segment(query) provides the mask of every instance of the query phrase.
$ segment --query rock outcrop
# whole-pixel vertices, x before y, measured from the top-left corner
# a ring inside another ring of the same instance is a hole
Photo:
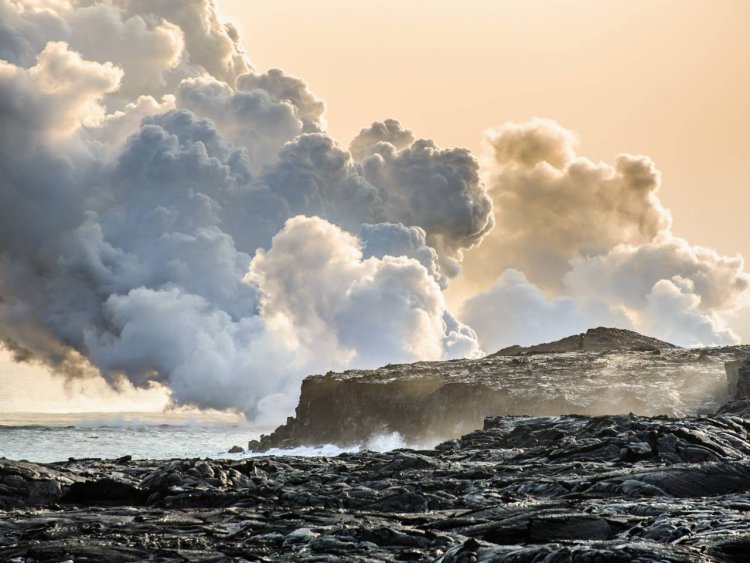
[[[733,360],[726,363],[726,369],[728,385],[728,392],[731,400],[750,400],[750,357],[740,360]]]
[[[573,352],[603,352],[626,351],[655,351],[679,348],[672,344],[625,329],[598,327],[578,335],[573,335],[551,343],[546,343],[525,347],[516,345],[503,349],[492,355],[512,355]]]
[[[349,561],[438,561],[448,563],[504,561],[598,561],[741,562],[750,550],[750,420],[729,414],[682,418],[622,416],[494,417],[486,419],[484,428],[430,450],[343,454],[334,458],[267,457],[236,460],[82,460],[43,465],[0,459],[0,561],[50,562],[69,561]]]
[[[731,401],[714,414],[675,417],[633,415],[489,416],[478,429],[429,449],[349,453],[333,458],[261,457],[227,460],[79,460],[44,465],[0,458],[0,561],[38,562],[81,561],[352,561],[436,561],[444,563],[595,561],[733,562],[746,560],[750,549],[750,354],[747,347],[684,350],[629,334],[602,329],[546,346],[507,350],[482,360],[391,366],[370,372],[348,372],[308,378],[296,417],[265,441],[284,445],[311,438],[311,442],[354,439],[383,426],[407,433],[411,424],[424,433],[432,424],[442,428],[494,409],[515,412],[531,407],[556,411],[568,408],[612,410],[614,397],[605,390],[624,385],[629,394],[654,409],[654,395],[664,394],[674,403],[676,386],[716,376],[726,360]],[[533,389],[528,396],[513,390]]]
[[[511,347],[481,359],[385,366],[376,370],[355,370],[308,377],[302,384],[300,400],[294,416],[271,434],[248,445],[254,451],[331,443],[346,445],[365,443],[375,435],[397,432],[409,443],[428,444],[456,437],[481,427],[485,416],[540,414],[548,415],[577,414],[601,415],[634,412],[639,414],[679,416],[714,411],[728,399],[724,363],[750,356],[750,347],[685,349],[627,330],[599,328],[557,342],[528,347]]]

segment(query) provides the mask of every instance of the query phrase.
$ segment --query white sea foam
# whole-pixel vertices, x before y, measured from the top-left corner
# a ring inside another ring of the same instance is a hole
[[[150,413],[126,414],[111,416],[72,413],[68,414],[0,415],[0,457],[41,462],[63,461],[69,458],[116,458],[129,455],[136,459],[156,459],[210,457],[234,459],[265,456],[333,457],[345,453],[352,453],[364,450],[383,452],[401,448],[422,449],[432,447],[434,443],[409,443],[397,432],[373,435],[366,443],[343,446],[331,444],[316,446],[302,446],[290,449],[275,448],[263,453],[246,451],[240,454],[226,453],[234,444],[245,448],[248,441],[268,432],[269,428],[255,428],[246,422],[226,416],[185,417],[178,414]]]
[[[440,440],[409,443],[399,432],[393,432],[372,435],[365,443],[344,446],[333,444],[329,444],[314,446],[301,446],[287,449],[273,448],[263,452],[254,452],[250,451],[239,454],[227,454],[226,457],[236,457],[289,456],[312,457],[318,456],[333,457],[345,453],[353,453],[363,451],[386,452],[398,449],[429,449],[434,447]]]

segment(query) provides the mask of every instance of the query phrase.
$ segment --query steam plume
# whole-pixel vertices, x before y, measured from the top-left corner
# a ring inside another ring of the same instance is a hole
[[[475,333],[448,313],[440,288],[446,283],[439,261],[456,261],[461,250],[479,240],[491,222],[491,205],[478,176],[478,162],[465,150],[443,150],[430,140],[415,141],[383,157],[384,168],[370,180],[356,161],[325,132],[324,106],[303,81],[276,70],[257,74],[241,50],[235,30],[219,21],[212,2],[65,2],[46,4],[4,1],[0,4],[6,33],[0,34],[0,102],[1,204],[0,335],[19,358],[33,356],[68,372],[87,371],[89,363],[114,384],[123,375],[140,387],[156,381],[168,386],[175,403],[239,409],[254,417],[282,417],[295,399],[301,377],[313,371],[354,366],[375,367],[387,362],[472,356],[480,353]],[[419,210],[437,181],[441,200],[460,202],[427,212]],[[135,42],[153,57],[129,48]]]
[[[505,329],[506,319],[526,318],[520,325],[545,322],[531,333],[534,339],[558,338],[579,331],[581,326],[614,325],[638,330],[684,345],[724,344],[738,342],[738,336],[726,326],[721,314],[736,310],[747,298],[750,281],[740,257],[724,257],[712,250],[692,245],[671,233],[671,216],[658,199],[661,177],[653,162],[645,156],[617,155],[614,165],[593,162],[575,153],[576,135],[549,120],[535,119],[523,124],[510,123],[487,134],[492,157],[487,171],[495,205],[497,227],[469,257],[465,266],[468,278],[489,280],[499,275],[493,286],[468,300],[462,318],[477,330],[484,348],[492,349],[516,342]]]
[[[721,314],[738,308],[747,294],[748,282],[741,259],[724,257],[671,235],[671,217],[658,200],[659,174],[648,157],[622,155],[611,166],[576,156],[574,134],[547,120],[507,125],[489,135],[494,160],[484,172],[472,153],[422,139],[393,119],[371,123],[345,149],[327,133],[323,103],[302,80],[278,70],[256,71],[242,49],[237,30],[220,20],[212,0],[138,0],[84,1],[0,0],[0,337],[19,359],[35,358],[70,376],[93,370],[115,384],[125,378],[136,387],[165,384],[175,403],[240,410],[267,423],[284,416],[294,403],[302,376],[321,370],[379,366],[384,363],[475,356],[510,342],[531,343],[603,323],[631,326],[684,343],[735,341]],[[484,290],[467,302],[461,323],[447,308],[442,292],[462,271]]]

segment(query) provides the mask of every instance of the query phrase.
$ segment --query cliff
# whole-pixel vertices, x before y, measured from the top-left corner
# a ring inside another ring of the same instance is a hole
[[[736,400],[750,400],[750,356],[748,358],[730,361],[726,363],[727,380],[728,388],[728,393],[731,399]]]
[[[397,431],[408,443],[427,444],[457,437],[481,427],[485,417],[501,415],[551,415],[574,414],[603,415],[633,412],[643,415],[680,416],[714,411],[728,399],[724,363],[750,357],[750,347],[685,349],[626,330],[599,328],[551,343],[526,348],[513,346],[481,359],[390,365],[374,370],[355,370],[311,376],[303,381],[297,412],[271,434],[249,444],[250,449],[257,451],[306,445],[365,443],[374,436]]]

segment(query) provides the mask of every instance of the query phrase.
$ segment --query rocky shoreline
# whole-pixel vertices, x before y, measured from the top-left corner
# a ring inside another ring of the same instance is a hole
[[[646,341],[647,349],[624,349],[634,374],[650,361],[653,367],[683,369],[693,360],[699,373],[726,358],[730,401],[710,415],[684,417],[620,415],[488,416],[480,429],[426,450],[363,451],[331,457],[247,457],[243,459],[108,460],[88,459],[46,464],[0,459],[0,562],[183,562],[301,561],[316,562],[438,561],[444,563],[502,562],[644,562],[747,561],[750,550],[750,364],[745,347],[701,352],[680,350]],[[612,336],[612,331],[589,339],[572,337],[541,350],[515,349],[500,355],[502,365],[516,365],[508,357],[536,362],[558,376],[601,355],[624,352],[596,348]],[[275,433],[278,437],[300,422],[294,420]],[[390,382],[388,367],[375,372]],[[409,375],[426,373],[418,364]],[[551,349],[573,345],[577,350]]]
[[[96,561],[440,561],[447,563],[482,561],[741,561],[750,548],[750,402],[737,400],[712,417],[679,418],[630,416],[495,417],[486,419],[485,428],[427,451],[362,452],[330,458],[270,457],[239,460],[77,460],[46,465],[0,459],[0,560],[25,562]]]

